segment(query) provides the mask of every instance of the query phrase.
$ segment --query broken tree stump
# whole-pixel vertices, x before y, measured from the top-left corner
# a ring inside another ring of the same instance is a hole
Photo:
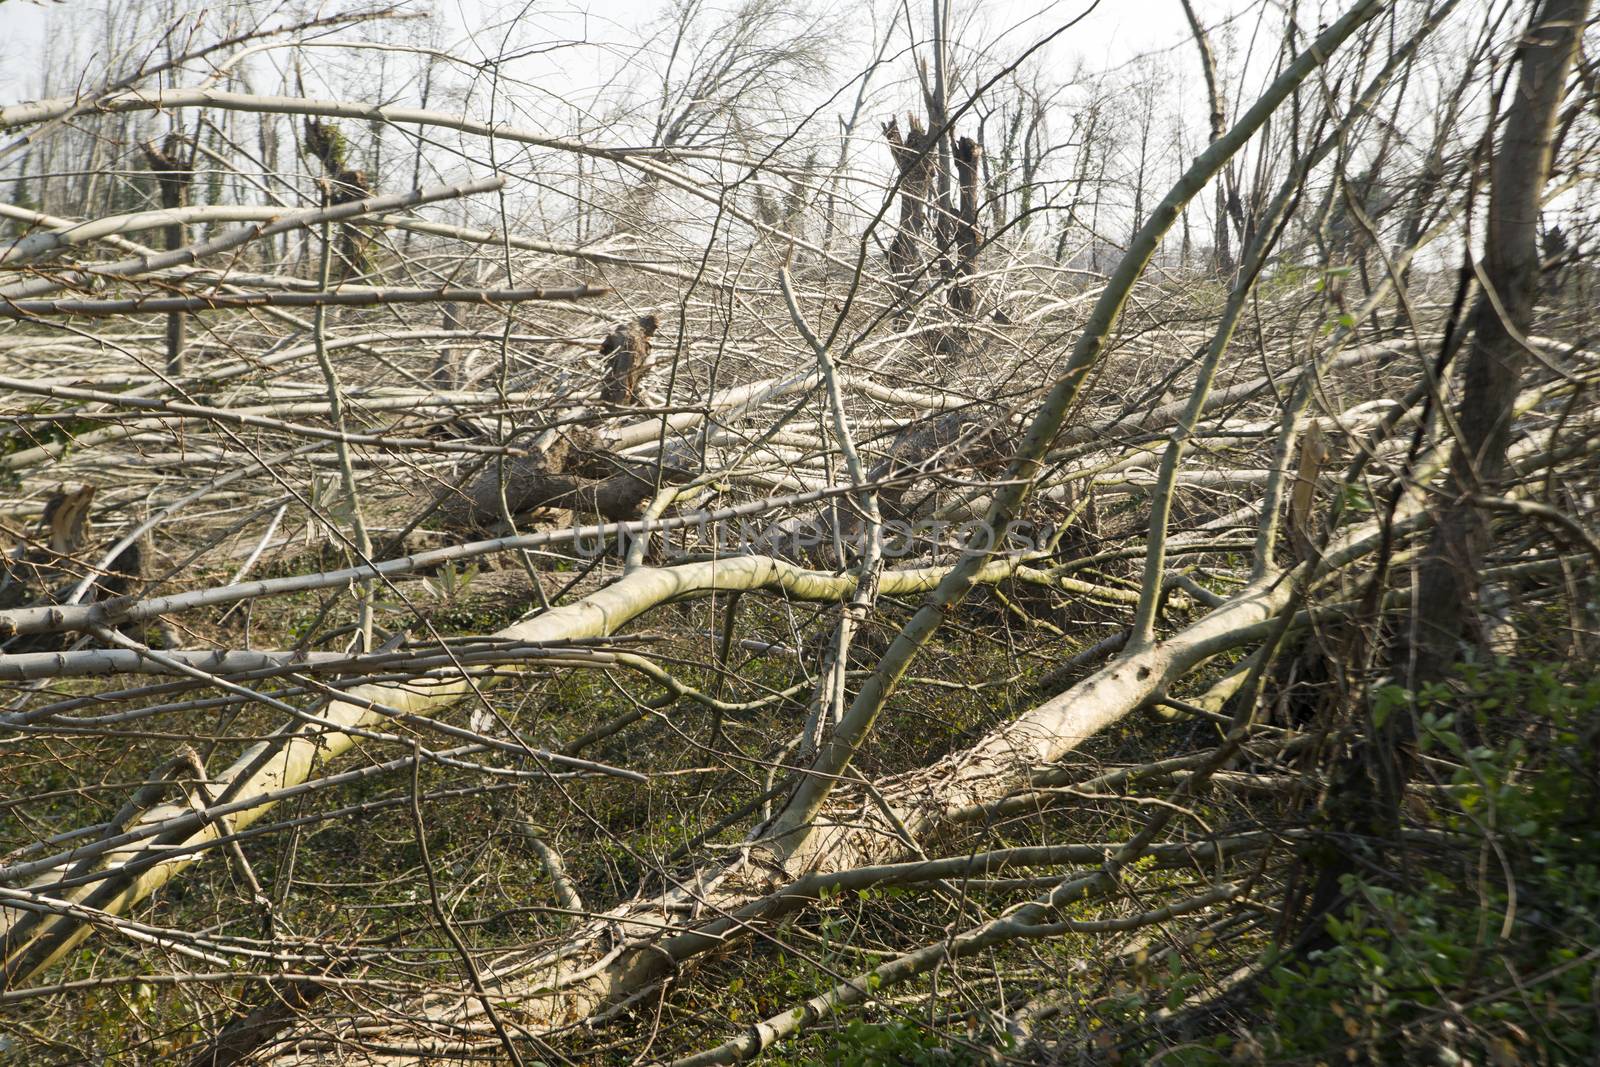
[[[36,528],[0,560],[0,610],[64,602],[85,579],[91,580],[82,600],[106,600],[136,593],[143,580],[146,547],[141,540],[125,547],[103,569],[97,565],[107,546],[95,546],[91,510],[97,487],[85,484],[72,492],[61,486],[48,498]],[[64,647],[70,635],[49,634],[6,640],[0,631],[0,652],[51,651]],[[161,645],[173,645],[164,622],[150,624],[162,635]]]
[[[619,324],[602,342],[599,349],[601,355],[610,357],[601,388],[601,399],[606,403],[616,405],[634,405],[638,400],[640,383],[647,368],[652,339],[658,327],[658,318],[654,315],[646,315],[629,324]]]

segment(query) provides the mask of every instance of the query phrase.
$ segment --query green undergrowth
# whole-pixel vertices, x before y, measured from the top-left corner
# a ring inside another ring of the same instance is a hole
[[[1395,854],[1392,868],[1366,868],[1342,878],[1344,905],[1324,918],[1326,936],[1312,950],[1280,956],[1254,988],[1249,1025],[1168,1050],[1162,1062],[1181,1064],[1397,1064],[1578,1065],[1600,1061],[1600,819],[1600,682],[1580,669],[1503,662],[1465,666],[1453,684],[1428,687],[1415,697],[1420,784],[1440,787],[1432,828],[1453,838],[1448,848],[1425,855]],[[1408,713],[1409,694],[1392,687],[1377,693],[1377,717]]]
[[[1600,787],[1600,679],[1567,676],[1545,665],[1519,666],[1502,663],[1464,668],[1459,687],[1436,686],[1419,694],[1420,752],[1455,764],[1446,782],[1457,804],[1441,818],[1441,828],[1463,838],[1459,865],[1412,871],[1397,881],[1349,875],[1344,886],[1350,905],[1344,914],[1326,919],[1332,946],[1278,966],[1261,990],[1278,1023],[1271,1044],[1290,1056],[1332,1049],[1345,1059],[1392,1063],[1416,1062],[1424,1049],[1443,1049],[1465,1061],[1495,1064],[1576,1064],[1600,1061],[1600,1024],[1595,997],[1600,988]],[[1377,705],[1398,714],[1406,695],[1390,689]]]
[[[477,949],[546,943],[574,922],[556,908],[554,886],[528,839],[534,834],[561,852],[585,904],[599,908],[631,895],[679,860],[672,857],[764,791],[766,739],[791,736],[803,720],[808,691],[754,710],[726,715],[721,750],[748,754],[730,759],[713,752],[710,709],[681,699],[585,751],[584,756],[659,773],[643,785],[602,778],[544,779],[533,762],[507,752],[473,757],[523,777],[493,776],[427,762],[418,775],[428,850],[458,934]],[[250,938],[315,938],[322,943],[393,945],[404,982],[459,981],[458,961],[431,914],[412,808],[413,783],[407,771],[377,775],[278,806],[266,820],[307,820],[293,828],[243,842],[248,868],[214,852],[138,907],[134,917],[151,925]],[[106,982],[103,986],[20,1002],[6,1009],[30,1063],[162,1063],[221,1024],[239,1005],[262,1003],[261,967],[233,961],[241,976],[181,990],[138,979],[173,970],[161,951],[98,935],[38,982]],[[9,795],[30,799],[0,827],[0,852],[64,829],[104,820],[180,744],[193,743],[213,770],[282,722],[273,709],[249,706],[162,713],[107,737],[28,740],[17,746],[4,772]],[[1008,645],[952,630],[896,698],[865,768],[872,775],[910,768],[961,745],[1014,713],[1028,699],[1031,667],[1019,670]],[[566,669],[508,677],[483,691],[496,713],[532,746],[555,748],[662,695],[657,684],[633,672]],[[310,637],[312,647],[344,647],[317,638],[350,623],[349,598],[324,615],[320,595],[308,594],[274,600],[271,611],[236,612],[222,625],[191,615],[180,620],[224,645],[286,648]],[[721,599],[665,609],[639,621],[633,632],[650,639],[643,647],[686,684],[710,693]],[[430,619],[441,634],[489,633],[527,609],[510,571],[500,582],[469,574],[434,580]],[[831,618],[827,609],[750,597],[740,606],[739,634],[799,649],[814,674],[823,648],[810,635]],[[723,698],[748,701],[804,680],[792,653],[760,655],[736,649]],[[364,742],[358,752],[318,772],[332,773],[406,753],[404,747]],[[86,694],[136,683],[132,678],[76,680],[59,686],[59,695]],[[435,749],[460,742],[397,723],[389,731]],[[745,816],[693,855],[710,856],[720,841],[734,841],[753,817]],[[443,722],[469,726],[478,707],[468,700],[440,716]],[[977,688],[929,684],[975,678],[999,681]],[[401,607],[385,600],[378,621],[403,618]],[[265,888],[272,914],[254,899],[251,878]],[[909,895],[901,903],[908,916],[922,897]],[[895,931],[881,926],[874,938],[887,944]],[[1038,840],[1032,827],[1015,839]]]

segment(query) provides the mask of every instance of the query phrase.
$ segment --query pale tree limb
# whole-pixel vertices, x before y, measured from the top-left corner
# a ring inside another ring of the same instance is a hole
[[[171,844],[186,855],[145,867],[114,890],[97,894],[96,907],[113,912],[124,910],[167,882],[195,860],[189,851],[251,824],[268,811],[273,803],[250,801],[305,781],[314,766],[348,752],[364,729],[393,715],[431,717],[472,692],[470,680],[459,675],[422,686],[399,684],[365,685],[334,696],[323,710],[273,740],[254,745],[213,779],[224,799],[250,805],[208,821],[185,841]],[[539,644],[608,634],[650,608],[686,598],[742,590],[769,589],[802,598],[840,599],[856,586],[856,578],[808,572],[778,560],[747,556],[664,569],[641,569],[579,602],[558,607],[498,632],[498,639]],[[26,971],[7,975],[14,982],[51,965],[87,935],[87,929],[71,930],[70,919],[60,917],[42,926],[27,943],[8,946],[8,969],[26,958]],[[884,590],[901,595],[931,588],[944,570],[889,572],[881,579]],[[178,673],[193,676],[198,670],[164,653],[137,651]],[[186,813],[167,805],[148,812],[140,822],[156,826]],[[1015,563],[1002,560],[990,565],[979,578],[996,582],[1009,574]],[[29,954],[28,946],[46,937],[53,948],[42,954]],[[12,917],[0,909],[0,936],[11,926]],[[128,860],[141,858],[142,847],[129,846]],[[109,869],[118,865],[115,849],[104,860]],[[51,884],[47,875],[33,883],[39,888]],[[232,686],[211,675],[204,679]],[[272,699],[249,693],[251,699]]]
[[[240,247],[251,242],[325,222],[338,221],[493,191],[503,187],[503,176],[372,197],[283,215],[274,221],[234,229],[210,240],[172,251],[152,254],[13,284],[0,289],[0,310],[18,301],[25,308],[27,298],[35,298],[75,286],[91,285],[98,279],[136,276],[171,267],[194,263],[203,258]]]
[[[450,289],[390,289],[332,290],[317,292],[260,292],[180,297],[134,297],[118,299],[12,299],[0,293],[0,317],[19,318],[46,315],[114,316],[147,313],[289,307],[354,307],[430,303],[472,303],[496,305],[538,301],[555,303],[611,295],[611,288],[586,284],[567,288],[531,288],[496,290]]]
[[[334,442],[344,494],[349,506],[353,549],[360,563],[366,565],[371,563],[373,548],[367,529],[348,442],[343,398],[338,375],[326,347],[327,304],[317,304],[313,319],[313,340],[317,361],[324,380],[333,428],[341,435]],[[359,652],[373,651],[373,586],[369,581],[357,584],[358,631],[360,642]],[[326,291],[330,285],[333,250],[330,221],[323,220],[320,227],[321,245],[318,272],[319,288]]]
[[[779,279],[792,323],[813,351],[822,377],[832,416],[834,438],[844,460],[865,521],[865,544],[855,567],[860,578],[851,599],[841,612],[828,662],[824,666],[815,701],[815,723],[809,721],[803,729],[800,752],[808,758],[816,751],[826,726],[835,726],[843,719],[846,698],[845,683],[852,637],[856,628],[865,622],[875,601],[882,562],[882,519],[877,492],[857,449],[845,410],[837,367],[830,349],[809,326],[796,299],[788,266],[780,268]],[[843,565],[845,554],[841,544],[838,561]],[[840,525],[834,522],[834,532],[837,539]]]
[[[1211,386],[1252,291],[1310,172],[1345,142],[1358,121],[1364,119],[1397,72],[1456,6],[1459,0],[1448,0],[1391,56],[1383,69],[1372,79],[1337,127],[1299,160],[1259,219],[1256,236],[1244,254],[1240,275],[1230,293],[1198,371],[1197,384],[1162,456],[1157,484],[1151,495],[1151,512],[1143,585],[1130,643],[1136,647],[1151,640],[1164,571],[1167,528],[1182,455],[1201,412],[1205,409]],[[1191,5],[1185,0],[1184,7],[1207,58],[1207,79],[1216,109],[1215,72]]]
[[[1004,483],[995,494],[985,520],[989,543],[968,544],[960,561],[898,635],[813,764],[813,774],[801,782],[786,808],[776,816],[770,831],[784,853],[806,850],[810,822],[871,730],[874,721],[912,661],[951,609],[961,602],[992,549],[995,536],[1019,507],[1040,472],[1041,462],[1091,370],[1097,364],[1129,294],[1185,203],[1251,138],[1295,88],[1351,35],[1386,6],[1384,0],[1363,0],[1316,39],[1311,48],[1297,56],[1228,133],[1198,157],[1134,237],[1085,325],[1058,381],[1038,409],[1013,458]]]

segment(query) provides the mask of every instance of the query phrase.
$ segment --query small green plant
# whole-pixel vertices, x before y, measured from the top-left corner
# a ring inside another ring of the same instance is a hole
[[[1365,874],[1342,879],[1347,906],[1325,919],[1329,945],[1278,965],[1259,989],[1271,1024],[1256,1033],[1269,1061],[1307,1057],[1313,1062],[1412,1063],[1427,1050],[1449,1050],[1445,1061],[1496,1064],[1592,1064],[1600,1055],[1593,996],[1600,983],[1600,829],[1595,748],[1600,712],[1600,681],[1565,682],[1552,667],[1498,664],[1464,666],[1458,688],[1433,686],[1417,695],[1418,750],[1454,766],[1440,820],[1459,843],[1453,862],[1420,866],[1400,881]],[[1375,718],[1385,720],[1410,702],[1409,694],[1391,688],[1376,695]]]
[[[872,1022],[857,1020],[849,1023],[839,1034],[830,1055],[803,1061],[809,1065],[832,1067],[965,1067],[988,1061],[975,1050],[949,1041],[938,1034],[906,1021]]]

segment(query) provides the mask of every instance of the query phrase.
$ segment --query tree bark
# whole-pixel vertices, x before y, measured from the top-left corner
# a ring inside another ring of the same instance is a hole
[[[44,916],[0,906],[0,989],[51,966],[91,933],[86,908],[119,915],[192,865],[217,838],[252,825],[278,803],[281,791],[304,783],[315,770],[357,745],[361,733],[386,724],[395,713],[434,717],[475,690],[466,678],[458,677],[427,685],[371,684],[356,687],[313,717],[253,746],[210,779],[218,810],[196,813],[188,803],[163,804],[140,815],[127,838],[97,858],[107,876],[64,888],[54,883],[82,872],[71,857],[29,883],[27,890],[73,906]],[[608,635],[645,612],[669,603],[724,592],[764,589],[801,600],[842,600],[854,592],[856,577],[807,571],[768,557],[742,556],[668,568],[642,568],[576,603],[561,606],[501,630],[494,637],[513,641],[550,642]],[[933,587],[949,568],[885,571],[879,585],[885,595],[916,595]],[[1011,561],[996,561],[975,578],[981,582],[997,582],[1014,571]]]
[[[1492,538],[1487,516],[1469,499],[1475,494],[1494,495],[1505,472],[1514,401],[1518,393],[1540,281],[1538,238],[1539,206],[1551,170],[1557,114],[1582,36],[1590,0],[1542,0],[1519,47],[1521,67],[1516,91],[1491,168],[1491,195],[1482,276],[1486,292],[1474,311],[1474,340],[1467,361],[1462,402],[1457,417],[1459,431],[1446,488],[1446,503],[1420,570],[1412,661],[1397,672],[1413,686],[1444,678],[1459,657],[1459,643],[1478,593],[1478,575]]]
[[[717,950],[809,902],[835,873],[902,861],[912,850],[904,834],[921,841],[969,813],[1029,787],[1036,768],[1056,763],[1095,734],[1126,717],[1207,659],[1265,637],[1294,598],[1295,576],[1276,573],[1254,582],[1229,601],[1177,634],[1110,663],[1078,684],[985,736],[977,744],[920,769],[875,783],[870,790],[841,788],[816,815],[806,836],[767,834],[730,858],[593,917],[552,951],[505,955],[483,977],[516,1025],[536,1034],[586,1019],[632,998],[698,955]],[[362,1052],[362,1063],[411,1064],[493,1047],[477,997],[457,993],[413,1002],[394,1018],[359,1016],[366,1048],[387,1047],[395,1052]],[[289,1040],[273,1063],[281,1067],[344,1062],[339,1034],[307,1034],[304,1042]],[[1328,566],[1339,567],[1372,550],[1382,537],[1376,522],[1346,531],[1324,554]],[[1399,511],[1399,522],[1412,525],[1422,519],[1421,491],[1412,491]],[[430,1022],[433,1035],[414,1044],[419,1016]],[[691,911],[709,918],[687,927],[681,916]]]
[[[186,141],[179,133],[170,133],[161,149],[146,143],[144,150],[151,168],[157,172],[163,209],[171,211],[183,206],[193,177],[192,160],[186,162],[179,157]],[[167,370],[169,374],[181,374],[183,370],[183,352],[186,342],[186,312],[175,311],[168,314],[166,326]],[[164,240],[167,252],[180,250],[186,241],[182,222],[171,222],[164,229]]]
[[[896,119],[891,119],[883,128],[899,173],[901,211],[899,224],[888,254],[890,270],[904,285],[916,272],[919,258],[917,245],[927,230],[928,201],[933,188],[937,158],[932,136],[915,116],[908,116],[908,135],[903,138]]]
[[[956,279],[950,295],[951,308],[964,315],[970,315],[977,307],[971,279],[977,274],[977,263],[982,237],[979,225],[980,175],[981,148],[972,138],[964,137],[957,142],[955,162],[959,178],[960,211],[957,240]]]

